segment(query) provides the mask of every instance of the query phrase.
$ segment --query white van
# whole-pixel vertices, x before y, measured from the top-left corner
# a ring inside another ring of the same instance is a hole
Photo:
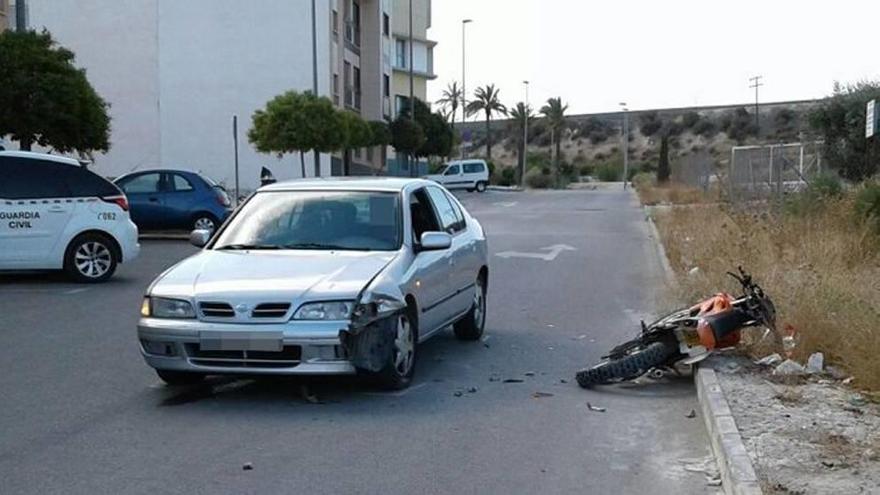
[[[83,167],[74,159],[45,154],[14,151],[0,151],[0,270],[43,270],[64,269],[72,279],[81,282],[103,282],[111,277],[119,263],[134,260],[139,253],[138,230],[129,217],[127,198],[114,184]]]
[[[465,189],[472,191],[484,192],[489,184],[489,169],[485,161],[480,159],[473,159],[471,160],[461,160],[448,162],[442,172],[439,174],[425,176],[426,179],[434,181],[442,185],[448,189]]]

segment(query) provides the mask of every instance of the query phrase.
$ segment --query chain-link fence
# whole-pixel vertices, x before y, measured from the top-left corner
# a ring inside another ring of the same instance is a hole
[[[800,142],[796,143],[755,146],[737,146],[732,148],[730,165],[727,178],[729,197],[732,202],[754,201],[772,199],[781,199],[785,193],[803,189],[813,177],[822,172],[821,142]]]

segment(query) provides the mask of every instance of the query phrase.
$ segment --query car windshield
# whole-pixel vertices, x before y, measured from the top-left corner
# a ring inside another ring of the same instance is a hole
[[[258,193],[246,203],[227,228],[222,231],[213,249],[232,250],[240,249],[387,250],[397,250],[401,243],[399,196],[395,193],[342,191],[270,191]]]

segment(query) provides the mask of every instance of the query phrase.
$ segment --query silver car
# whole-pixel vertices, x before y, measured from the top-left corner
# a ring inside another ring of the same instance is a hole
[[[190,241],[204,249],[167,270],[150,285],[142,305],[138,333],[143,357],[165,382],[172,385],[196,382],[209,374],[246,374],[311,375],[367,373],[389,388],[405,388],[412,379],[418,355],[416,346],[450,325],[459,339],[478,340],[485,325],[488,279],[487,242],[482,227],[449,192],[437,184],[422,179],[320,179],[280,183],[263,187],[243,204],[213,237],[206,231],[193,231]]]

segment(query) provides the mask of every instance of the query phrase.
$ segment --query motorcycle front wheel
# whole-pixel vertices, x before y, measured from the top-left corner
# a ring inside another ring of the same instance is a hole
[[[664,342],[654,342],[646,346],[636,349],[624,356],[617,359],[607,359],[592,367],[576,372],[576,379],[579,385],[583,388],[637,378],[652,368],[665,364],[670,356],[676,351]]]

